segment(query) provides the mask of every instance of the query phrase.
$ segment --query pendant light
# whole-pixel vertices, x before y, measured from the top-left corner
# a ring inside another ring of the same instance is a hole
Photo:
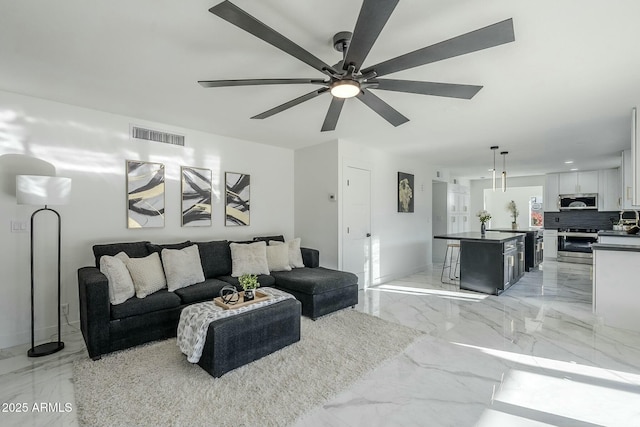
[[[496,189],[496,150],[500,147],[498,146],[491,146],[490,148],[493,152],[493,160],[492,179],[492,184],[493,190],[495,193]]]
[[[502,191],[506,193],[507,187],[507,181],[506,162],[506,156],[508,153],[508,151],[504,151],[500,153],[503,157],[503,162],[502,181]]]

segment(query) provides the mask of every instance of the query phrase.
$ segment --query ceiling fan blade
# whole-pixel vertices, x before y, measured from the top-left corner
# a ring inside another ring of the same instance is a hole
[[[273,108],[255,116],[251,117],[251,119],[264,119],[286,110],[303,102],[307,101],[316,97],[328,91],[328,88],[322,88],[306,94]]]
[[[331,67],[309,52],[255,18],[229,1],[224,1],[210,8],[209,11],[214,14],[232,24],[248,32],[279,49],[322,72]]]
[[[354,64],[356,73],[360,69],[369,52],[392,13],[396,6],[399,0],[364,0],[356,24],[351,41],[348,48],[344,62],[345,71],[349,65]]]
[[[369,67],[362,71],[363,75],[375,71],[377,77],[450,58],[512,42],[515,38],[512,18],[503,21],[453,38],[397,57]]]
[[[472,99],[484,86],[479,86],[459,84],[454,84],[434,82],[415,81],[388,79],[377,79],[367,82],[373,85],[370,89],[376,89],[392,91],[454,98],[465,99]]]
[[[404,116],[381,99],[369,91],[365,89],[358,95],[358,99],[381,116],[391,124],[396,127],[410,120]]]
[[[327,112],[323,125],[321,129],[322,132],[335,130],[345,99],[343,98],[332,97],[331,103]]]
[[[265,85],[294,84],[319,84],[321,85],[329,83],[321,79],[302,79],[286,78],[284,79],[248,79],[226,80],[198,81],[199,84],[204,87],[221,87],[242,86]]]

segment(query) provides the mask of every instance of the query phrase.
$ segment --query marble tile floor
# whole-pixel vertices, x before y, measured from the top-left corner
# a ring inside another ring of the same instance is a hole
[[[375,369],[358,383],[297,421],[296,427],[337,426],[640,426],[640,333],[606,327],[591,311],[591,266],[545,261],[541,269],[527,273],[517,284],[498,297],[463,291],[456,285],[441,285],[439,266],[361,292],[358,310],[421,330],[426,334],[397,356]],[[72,426],[77,424],[71,369],[72,360],[87,357],[81,335],[77,331],[63,335],[66,346],[62,352],[40,359],[26,358],[27,345],[0,351],[0,426]],[[27,402],[28,412],[3,411],[5,404]],[[43,411],[34,413],[33,404],[54,403]],[[66,413],[66,403],[72,410]]]

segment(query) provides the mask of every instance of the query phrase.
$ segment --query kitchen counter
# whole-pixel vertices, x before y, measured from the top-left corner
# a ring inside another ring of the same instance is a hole
[[[608,236],[623,237],[640,238],[640,233],[638,234],[629,234],[625,231],[613,230],[602,230],[598,232],[598,236]]]
[[[640,247],[640,234],[629,234],[625,231],[611,230],[604,230],[599,232],[598,233],[598,244],[625,245],[629,245],[636,246]]]
[[[466,232],[432,236],[437,239],[456,240],[481,241],[489,243],[503,243],[518,238],[517,233],[491,232],[487,231],[484,236],[479,232]]]
[[[609,244],[600,243],[592,245],[593,253],[593,312],[603,318],[604,325],[634,330],[640,332],[640,311],[637,303],[640,299],[640,288],[637,283],[637,278],[640,274],[640,245]],[[631,239],[623,237],[616,237],[620,240],[629,241],[635,241],[640,239]]]
[[[600,243],[596,243],[591,246],[593,251],[599,250],[608,251],[615,251],[640,252],[640,245],[628,245],[620,244]]]
[[[542,233],[544,229],[542,228],[520,228],[516,229],[508,228],[489,228],[491,229],[487,229],[487,231],[494,231],[512,233],[523,233],[536,232],[534,233],[540,232]]]

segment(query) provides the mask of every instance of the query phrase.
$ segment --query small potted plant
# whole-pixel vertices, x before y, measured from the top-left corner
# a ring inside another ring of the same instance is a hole
[[[519,211],[514,200],[511,200],[508,204],[506,209],[510,212],[513,219],[512,224],[512,228],[513,230],[517,230],[518,226],[517,222],[517,218],[519,214]]]
[[[260,286],[258,279],[256,275],[246,274],[239,277],[239,282],[242,287],[244,291],[244,301],[250,301],[254,299],[255,295],[255,289]]]
[[[484,236],[486,231],[486,227],[485,223],[491,219],[491,215],[488,211],[484,210],[480,210],[476,215],[479,219],[481,223],[481,235],[483,235]]]

